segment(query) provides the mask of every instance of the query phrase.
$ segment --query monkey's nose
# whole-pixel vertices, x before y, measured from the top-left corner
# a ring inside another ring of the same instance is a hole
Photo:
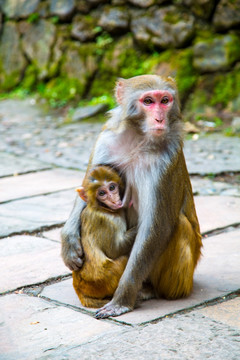
[[[161,119],[156,119],[155,117],[155,121],[159,123],[162,123],[164,121]]]

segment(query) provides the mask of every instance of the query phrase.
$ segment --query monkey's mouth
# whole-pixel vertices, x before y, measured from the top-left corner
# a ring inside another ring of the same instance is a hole
[[[123,206],[122,202],[117,204],[113,204],[112,203],[111,208],[115,210],[122,208]]]
[[[103,208],[108,209],[108,211],[113,212],[119,209],[123,208],[123,204],[124,203],[120,202],[116,204],[111,203],[111,206],[107,205],[103,203],[99,202],[99,205]]]
[[[165,128],[150,128],[149,131],[150,132],[154,134],[159,135],[165,131]]]

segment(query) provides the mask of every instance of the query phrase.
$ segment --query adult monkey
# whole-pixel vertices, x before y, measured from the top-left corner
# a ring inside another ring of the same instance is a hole
[[[133,205],[128,208],[128,216],[129,228],[138,225],[138,232],[126,267],[112,300],[96,313],[97,318],[120,315],[133,309],[136,301],[138,291],[146,279],[150,280],[156,296],[174,299],[189,295],[193,284],[193,273],[201,253],[202,245],[198,220],[196,214],[190,181],[182,149],[183,144],[182,125],[177,89],[174,81],[170,77],[166,78],[154,75],[145,75],[127,79],[119,79],[116,88],[116,98],[119,106],[110,112],[110,118],[107,122],[97,141],[90,159],[89,167],[98,164],[110,164],[114,166],[125,176],[126,184],[126,204],[129,200]],[[66,265],[71,269],[75,269],[81,265],[82,252],[79,239],[80,215],[85,203],[78,200],[62,232],[62,255]]]

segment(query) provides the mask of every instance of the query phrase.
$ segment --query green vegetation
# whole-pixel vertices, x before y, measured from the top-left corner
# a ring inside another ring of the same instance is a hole
[[[128,35],[122,38],[117,42],[113,45],[112,41],[107,36],[106,38],[101,35],[98,39],[99,49],[104,46],[106,48],[103,57],[99,64],[97,73],[93,81],[91,88],[90,95],[93,97],[98,97],[102,95],[103,92],[106,97],[112,96],[116,80],[120,77],[126,78],[143,74],[144,72],[143,67],[143,63],[146,58],[146,56],[137,51],[134,46],[132,36]]]
[[[33,13],[30,15],[29,16],[27,19],[27,22],[30,23],[34,23],[38,21],[40,17],[39,13]]]
[[[216,76],[214,83],[213,91],[212,96],[210,101],[210,105],[214,106],[219,103],[222,107],[228,106],[226,105],[232,100],[236,98],[240,93],[240,68],[238,68],[233,70],[233,71],[226,74],[220,74]]]
[[[52,18],[51,16],[51,21],[53,24],[57,24],[59,21],[59,17],[57,16],[53,16]]]
[[[60,107],[66,105],[70,101],[75,101],[78,97],[77,95],[82,93],[83,87],[77,79],[70,79],[58,77],[48,82],[47,84],[43,83],[39,83],[37,86],[37,93],[41,96],[47,100],[51,107]]]

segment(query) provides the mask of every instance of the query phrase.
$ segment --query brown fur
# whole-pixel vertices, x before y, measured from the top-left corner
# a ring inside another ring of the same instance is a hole
[[[116,87],[116,98],[119,106],[110,112],[110,117],[98,139],[90,159],[89,168],[96,164],[109,164],[115,167],[124,177],[126,181],[126,198],[131,200],[133,206],[127,211],[127,220],[130,227],[137,226],[137,234],[126,266],[112,300],[96,313],[97,318],[104,318],[110,316],[117,316],[133,309],[136,303],[137,295],[144,281],[151,281],[156,296],[174,299],[189,295],[192,289],[194,270],[200,257],[202,244],[199,226],[194,203],[191,185],[183,153],[183,144],[182,121],[176,85],[173,79],[152,75],[144,75],[125,80],[120,79]],[[63,256],[67,265],[72,266],[79,266],[72,255],[80,252],[71,240],[78,236],[75,225],[76,214],[81,212],[82,204],[78,203],[63,230]],[[159,105],[162,94],[168,96],[170,92],[169,101],[166,107]],[[157,122],[162,121],[161,114],[164,118],[165,128],[156,135]],[[144,96],[152,96],[154,107],[147,107],[144,103]],[[155,116],[154,111],[159,112],[160,119]]]
[[[81,234],[83,247],[85,256],[85,260],[82,268],[78,271],[73,271],[73,286],[83,306],[97,308],[106,304],[113,295],[118,285],[121,276],[125,268],[128,258],[124,253],[129,252],[128,241],[123,244],[118,244],[118,241],[122,240],[126,229],[126,224],[124,210],[122,209],[112,212],[110,209],[102,207],[96,200],[96,191],[101,185],[103,180],[113,181],[121,185],[121,180],[117,173],[110,168],[102,166],[96,168],[90,172],[88,178],[94,177],[95,181],[91,182],[85,178],[84,182],[88,203],[81,215],[82,229]]]

